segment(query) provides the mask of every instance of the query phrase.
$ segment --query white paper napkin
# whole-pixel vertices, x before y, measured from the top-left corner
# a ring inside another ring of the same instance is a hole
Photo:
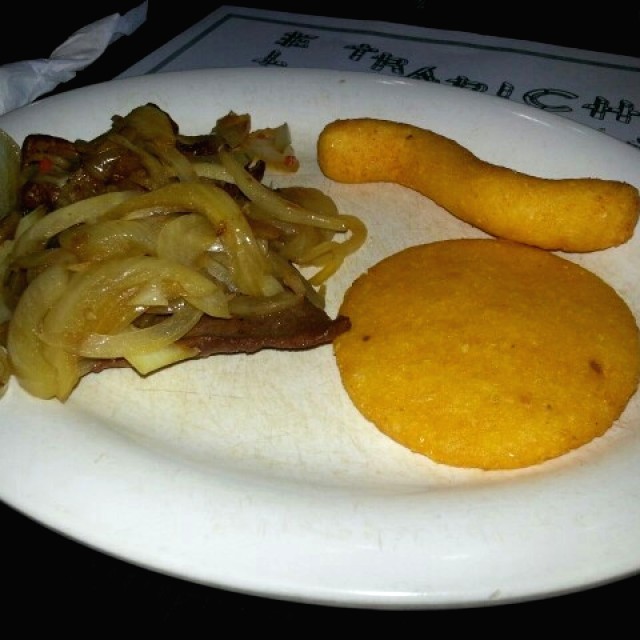
[[[59,84],[71,80],[78,70],[82,70],[102,55],[108,46],[122,36],[131,34],[146,20],[148,2],[146,0],[125,14],[113,14],[90,24],[73,33],[69,38],[53,51],[50,58],[22,61],[0,66],[0,114],[4,113],[30,103],[38,97],[52,90]]]

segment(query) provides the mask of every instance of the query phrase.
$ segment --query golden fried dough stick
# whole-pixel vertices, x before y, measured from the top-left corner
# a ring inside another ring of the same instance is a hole
[[[328,178],[345,183],[391,182],[410,188],[426,196],[458,218],[492,235],[545,249],[572,252],[590,252],[620,245],[632,237],[640,212],[640,194],[637,188],[624,182],[594,178],[548,179],[532,176],[482,160],[457,142],[432,131],[408,124],[380,119],[363,118],[333,121],[319,135],[317,150],[320,169]]]

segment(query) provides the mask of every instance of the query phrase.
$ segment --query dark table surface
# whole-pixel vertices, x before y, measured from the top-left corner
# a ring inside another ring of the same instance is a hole
[[[640,575],[631,576],[603,585],[560,596],[520,603],[478,608],[394,612],[331,607],[285,602],[208,587],[157,573],[111,557],[53,532],[5,505],[0,505],[0,526],[4,545],[2,580],[6,588],[3,603],[4,618],[20,620],[23,630],[44,621],[50,629],[67,628],[75,621],[92,620],[91,631],[99,630],[102,622],[118,622],[173,623],[203,626],[212,633],[221,633],[225,623],[235,623],[232,633],[259,623],[261,629],[281,630],[274,623],[354,622],[360,625],[379,624],[384,615],[412,616],[417,623],[445,623],[447,630],[457,629],[460,623],[482,623],[485,631],[550,629],[552,618],[574,625],[596,619],[614,623],[618,629],[634,615],[633,607],[625,607],[640,591]],[[640,57],[640,11],[634,3],[592,11],[585,6],[563,14],[557,3],[533,10],[489,10],[484,2],[481,9],[461,9],[457,2],[447,9],[432,9],[427,2],[394,2],[375,9],[348,9],[338,12],[324,4],[273,2],[267,4],[229,3],[298,13],[390,21],[414,25],[536,41],[579,48]],[[218,5],[192,0],[181,0],[177,6],[150,0],[147,21],[134,34],[116,41],[99,60],[55,91],[60,92],[111,79],[214,10]],[[34,38],[31,28],[24,27],[23,36],[0,48],[0,64],[49,56],[52,50],[77,28],[115,12],[124,12],[140,3],[136,1],[76,4],[63,21],[53,5],[36,13],[41,24],[56,26]],[[14,23],[28,26],[34,18],[31,5],[15,6]],[[503,626],[506,615],[520,614],[526,626]]]

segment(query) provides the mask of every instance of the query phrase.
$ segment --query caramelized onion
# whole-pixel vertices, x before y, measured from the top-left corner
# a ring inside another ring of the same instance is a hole
[[[136,192],[114,192],[99,195],[88,199],[82,200],[42,216],[23,233],[17,237],[13,252],[13,258],[45,247],[48,241],[57,234],[75,225],[95,222],[108,216],[116,206],[134,196]]]
[[[89,358],[127,358],[159,350],[173,343],[181,338],[194,327],[202,315],[201,311],[187,303],[182,303],[172,314],[150,326],[138,329],[131,326],[116,334],[107,334],[89,333],[75,349],[76,354]]]
[[[261,183],[265,166],[289,172],[298,168],[287,125],[252,131],[249,115],[230,113],[219,119],[211,133],[184,137],[168,114],[148,103],[114,119],[111,129],[93,140],[72,142],[50,136],[32,137],[21,180],[32,186],[26,211],[18,211],[18,186],[13,181],[16,155],[10,139],[0,137],[0,180],[9,184],[7,201],[0,203],[0,216],[13,216],[0,235],[0,396],[12,375],[26,391],[40,398],[66,400],[84,374],[101,369],[100,361],[125,361],[142,376],[198,355],[200,350],[184,340],[205,317],[224,319],[253,318],[282,313],[310,302],[321,310],[324,305],[324,282],[366,238],[366,227],[356,218],[340,213],[332,200],[318,189],[291,187],[278,191]],[[318,270],[309,278],[298,267],[312,267]]]
[[[62,267],[51,267],[35,279],[22,295],[12,317],[7,336],[7,347],[10,355],[12,368],[21,386],[34,395],[41,398],[67,397],[60,393],[60,387],[69,386],[63,381],[59,381],[57,368],[45,355],[45,345],[39,337],[41,323],[51,307],[62,297],[67,287],[69,276],[67,270]]]

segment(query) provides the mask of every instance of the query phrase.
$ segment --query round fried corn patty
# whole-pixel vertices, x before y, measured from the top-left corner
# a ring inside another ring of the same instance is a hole
[[[460,239],[415,246],[384,259],[356,280],[346,293],[340,312],[350,318],[353,327],[334,341],[336,359],[345,389],[360,412],[391,439],[437,462],[454,466],[488,469],[512,469],[533,465],[566,453],[605,433],[617,420],[637,388],[640,374],[640,342],[637,324],[627,304],[614,289],[589,270],[544,250],[496,239]]]

